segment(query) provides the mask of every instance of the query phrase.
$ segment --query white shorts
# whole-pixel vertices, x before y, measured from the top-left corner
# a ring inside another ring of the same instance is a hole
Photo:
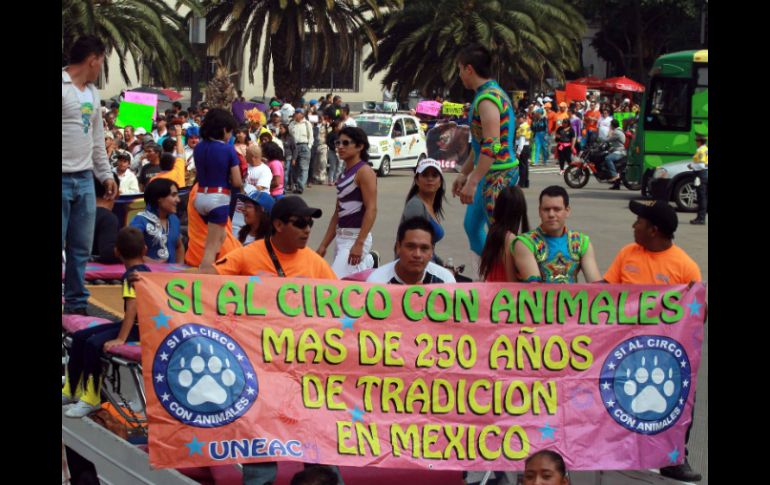
[[[194,207],[199,214],[203,218],[205,222],[225,225],[229,216],[230,195],[221,193],[197,193],[194,203]]]
[[[334,260],[332,266],[333,270],[339,279],[352,274],[372,268],[374,264],[374,260],[370,253],[372,245],[372,236],[370,232],[364,242],[362,261],[357,265],[352,265],[348,264],[349,253],[351,249],[358,237],[360,230],[347,228],[337,228],[336,233],[336,243]]]

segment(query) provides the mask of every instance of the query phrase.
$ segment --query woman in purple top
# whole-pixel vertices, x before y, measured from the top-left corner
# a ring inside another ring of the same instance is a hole
[[[216,108],[210,110],[204,118],[200,130],[202,141],[193,149],[199,189],[193,206],[207,224],[208,229],[204,251],[200,267],[212,267],[225,237],[225,229],[229,216],[231,189],[240,189],[242,185],[240,162],[234,147],[228,143],[237,124],[233,116],[226,110]]]
[[[376,176],[370,165],[368,152],[369,144],[366,133],[358,127],[345,127],[340,132],[335,144],[339,159],[344,162],[344,171],[336,184],[337,190],[337,204],[326,233],[317,252],[323,257],[329,244],[336,237],[335,255],[332,268],[339,278],[374,267],[374,261],[370,253],[372,245],[371,230],[375,222],[377,197]]]

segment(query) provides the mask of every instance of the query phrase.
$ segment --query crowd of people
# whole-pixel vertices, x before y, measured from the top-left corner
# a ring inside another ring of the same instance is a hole
[[[531,102],[526,96],[519,101],[517,113],[517,154],[521,163],[521,187],[528,187],[527,166],[546,165],[549,159],[558,159],[560,174],[563,174],[566,167],[578,152],[597,142],[606,142],[610,144],[610,157],[605,162],[613,177],[611,181],[618,180],[618,176],[613,161],[627,154],[627,150],[635,135],[640,107],[629,98],[589,96],[584,101],[568,102],[562,100],[554,110],[554,101],[549,96],[539,96]],[[621,113],[622,123],[615,118],[615,113]]]
[[[84,37],[74,44],[70,65],[63,69],[62,245],[66,256],[64,313],[85,314],[89,295],[84,282],[85,264],[91,256],[92,244],[103,262],[120,260],[127,268],[123,280],[126,309],[124,321],[76,334],[61,402],[74,404],[66,415],[80,418],[99,407],[98,372],[93,355],[137,337],[132,283],[149,262],[186,263],[202,273],[251,276],[263,271],[279,277],[344,278],[394,284],[432,284],[458,281],[436,254],[436,245],[445,235],[443,206],[447,189],[441,164],[430,158],[421,161],[407,192],[394,246],[395,260],[379,266],[371,235],[377,216],[377,178],[368,161],[369,142],[338,95],[296,104],[272,99],[268,112],[240,126],[228,109],[175,107],[159,117],[151,133],[130,127],[115,128],[111,110],[99,110],[99,96],[93,84],[104,60],[104,46],[96,38]],[[453,184],[452,194],[468,207],[464,223],[471,249],[480,257],[480,281],[577,284],[579,272],[588,283],[686,284],[702,280],[696,263],[672,241],[678,224],[677,214],[667,203],[631,203],[634,242],[623,248],[605,273],[601,274],[589,235],[566,228],[571,209],[569,195],[562,186],[549,186],[539,194],[539,225],[530,228],[521,178],[532,145],[532,165],[544,163],[554,144],[562,170],[570,152],[594,139],[612,139],[612,110],[639,110],[635,105],[601,106],[597,103],[560,104],[555,112],[548,97],[519,103],[519,113],[501,87],[489,77],[489,53],[477,45],[463,50],[458,59],[462,83],[477,93],[469,108],[473,150]],[[337,202],[319,248],[307,247],[314,222],[323,215],[321,209],[310,207],[299,194],[316,183],[336,184]],[[137,184],[147,206],[122,229],[109,219],[110,205],[117,195],[135,193]],[[538,466],[524,477],[547,473],[566,483],[564,461],[540,452],[527,461]],[[244,483],[263,484],[276,479],[275,463],[245,464]],[[179,192],[190,185],[186,206],[187,240],[180,233]],[[334,240],[335,252],[331,266],[323,257]]]

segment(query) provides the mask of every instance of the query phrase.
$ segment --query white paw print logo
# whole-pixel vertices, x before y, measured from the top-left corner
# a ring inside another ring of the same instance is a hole
[[[224,364],[220,358],[214,355],[213,346],[209,346],[210,357],[207,362],[201,355],[201,345],[197,344],[197,355],[191,358],[188,365],[183,356],[180,361],[180,366],[185,369],[178,374],[178,384],[185,388],[189,388],[186,398],[190,406],[196,406],[210,402],[219,405],[224,404],[228,398],[227,388],[232,387],[236,382],[236,375],[230,368],[230,361],[226,358]]]
[[[670,398],[674,394],[675,386],[673,380],[673,369],[669,367],[667,375],[658,365],[658,357],[654,357],[652,373],[646,369],[646,358],[642,356],[641,365],[632,375],[631,369],[626,370],[627,380],[622,388],[627,396],[634,397],[631,404],[631,410],[635,413],[644,413],[650,411],[661,413],[665,412],[667,407],[666,398]]]

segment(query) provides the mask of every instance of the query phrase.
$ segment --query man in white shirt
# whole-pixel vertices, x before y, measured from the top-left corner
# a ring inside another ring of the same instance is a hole
[[[90,294],[85,285],[85,270],[91,252],[96,212],[96,202],[94,178],[104,186],[106,200],[113,200],[118,191],[107,155],[99,95],[94,83],[97,79],[104,63],[106,49],[102,41],[92,36],[83,36],[74,43],[69,53],[69,64],[62,69],[62,188],[61,197],[62,217],[61,222],[62,251],[66,250],[66,263],[64,289],[64,313],[85,315]]]
[[[350,115],[350,110],[349,105],[346,105],[341,108],[341,116],[340,120],[342,121],[345,126],[357,127],[357,123]]]
[[[448,270],[432,262],[435,240],[435,233],[433,227],[429,221],[422,217],[413,217],[402,222],[399,226],[397,234],[396,252],[399,259],[378,268],[369,275],[366,282],[412,285],[450,283],[456,282],[453,274]]]
[[[303,193],[307,182],[311,155],[311,149],[313,142],[313,127],[311,123],[304,118],[304,109],[298,108],[294,113],[294,119],[289,125],[289,131],[294,139],[297,147],[299,170],[299,175],[295,192],[299,194]]]

